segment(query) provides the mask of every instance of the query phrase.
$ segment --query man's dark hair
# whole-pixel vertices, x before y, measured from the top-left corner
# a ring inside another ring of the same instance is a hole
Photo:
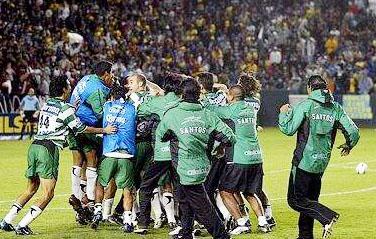
[[[327,90],[328,86],[326,81],[319,75],[313,75],[309,77],[307,84],[311,89],[313,92],[313,90],[317,90],[321,89],[323,90]]]
[[[65,75],[61,75],[51,80],[49,87],[50,97],[59,97],[63,95],[64,91],[64,89],[68,89],[69,87],[68,77]]]
[[[186,78],[184,75],[176,73],[167,73],[166,77],[164,79],[163,90],[164,88],[165,94],[172,92],[178,95],[179,95],[182,93],[182,89],[181,85],[182,83]]]
[[[247,95],[252,96],[255,94],[260,92],[261,90],[261,85],[259,81],[257,80],[255,76],[248,74],[242,73],[244,74],[241,74],[238,80],[239,84],[244,90],[246,94]]]
[[[246,93],[244,89],[241,85],[234,85],[230,87],[229,91],[234,98],[238,101],[240,100],[244,100],[244,99],[246,95]]]
[[[182,83],[182,99],[187,102],[198,103],[198,102],[200,95],[200,86],[197,80],[193,78],[189,77],[187,77]]]
[[[214,81],[215,75],[209,72],[200,72],[202,73],[198,73],[197,78],[199,84],[201,84],[204,89],[209,92],[212,92],[213,90]]]
[[[110,94],[113,97],[117,100],[121,98],[125,99],[126,97],[126,95],[128,91],[126,87],[124,87],[124,85],[119,84],[115,84],[112,88]]]
[[[113,64],[111,62],[107,61],[102,61],[98,62],[95,66],[95,69],[94,70],[95,74],[101,77],[102,76],[107,72],[107,73],[111,73],[111,69]]]

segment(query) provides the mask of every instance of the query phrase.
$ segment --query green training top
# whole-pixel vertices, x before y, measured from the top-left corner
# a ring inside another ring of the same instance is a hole
[[[279,113],[279,127],[282,133],[292,137],[297,131],[297,142],[292,164],[303,170],[312,173],[323,173],[329,162],[336,135],[337,129],[341,130],[345,137],[347,145],[352,148],[356,145],[360,137],[358,128],[352,120],[347,115],[341,106],[336,102],[334,102],[332,95],[326,90],[315,90],[309,95],[307,99],[299,103],[286,113]]]
[[[222,119],[227,122],[234,131],[236,138],[236,142],[233,147],[233,154],[229,156],[228,160],[238,164],[246,164],[244,165],[257,164],[262,163],[262,154],[261,149],[259,143],[257,131],[257,113],[252,105],[245,101],[241,100],[226,106],[220,106],[208,105],[206,108],[214,112]]]
[[[177,106],[180,101],[180,98],[172,92],[168,92],[165,96],[158,96],[152,97],[149,101],[145,103],[140,105],[138,112],[138,116],[142,117],[149,116],[153,115],[153,114],[157,116],[157,124],[161,120],[165,112],[170,109]],[[155,135],[154,146],[154,161],[170,161],[171,159],[170,144],[167,142],[161,142],[161,138],[158,138],[158,135],[152,134]]]
[[[182,185],[196,185],[204,182],[211,166],[208,157],[211,150],[210,146],[213,142],[210,140],[216,140],[226,145],[230,145],[236,142],[235,136],[232,131],[220,118],[210,111],[205,109],[198,103],[181,102],[175,107],[166,112],[159,125],[156,132],[157,138],[161,138],[163,142],[170,141],[171,152],[173,163],[176,168]]]

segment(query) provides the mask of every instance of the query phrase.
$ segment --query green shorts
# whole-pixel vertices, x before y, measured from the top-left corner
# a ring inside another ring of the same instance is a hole
[[[78,150],[84,153],[90,152],[90,151],[94,150],[98,150],[99,146],[100,148],[102,144],[102,138],[94,134],[90,134],[82,133],[75,136],[74,135],[71,131],[68,135],[67,139],[70,151],[71,150]]]
[[[39,176],[40,178],[49,179],[53,178],[57,180],[58,176],[59,158],[59,149],[52,141],[46,140],[35,140],[30,146],[28,152],[28,167],[26,171],[25,176],[28,178]]]
[[[126,188],[128,189],[132,189],[135,187],[134,174],[134,167],[135,169],[134,163],[129,159],[123,159],[108,157],[104,157],[99,166],[98,171],[98,180],[100,184],[104,187],[108,186],[108,185],[112,178],[114,177],[117,188],[122,189]]]

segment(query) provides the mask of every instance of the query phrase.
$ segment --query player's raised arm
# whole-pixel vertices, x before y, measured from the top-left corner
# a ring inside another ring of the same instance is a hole
[[[351,149],[358,143],[360,136],[359,129],[352,120],[346,113],[342,108],[340,105],[340,109],[339,124],[339,128],[342,132],[346,140],[346,143],[337,148],[342,149],[341,154],[343,156],[345,156],[349,154]]]
[[[302,109],[301,104],[297,105],[296,107],[292,107],[288,104],[284,104],[280,109],[279,120],[279,128],[281,132],[289,136],[290,136],[294,135],[301,124],[304,118],[304,112]]]

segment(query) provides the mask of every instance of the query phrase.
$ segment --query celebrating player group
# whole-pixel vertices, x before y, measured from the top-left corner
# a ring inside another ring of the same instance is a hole
[[[263,183],[263,156],[257,133],[262,130],[258,120],[260,83],[253,75],[241,74],[236,85],[229,86],[218,84],[216,75],[208,72],[203,72],[194,77],[176,73],[166,73],[161,87],[149,81],[145,75],[138,73],[129,74],[125,79],[117,79],[112,72],[112,62],[100,61],[95,66],[92,74],[84,76],[72,91],[67,76],[59,76],[52,80],[49,87],[51,96],[40,110],[37,133],[27,152],[26,189],[15,201],[0,223],[0,230],[13,231],[19,235],[33,235],[29,225],[41,214],[53,198],[58,175],[59,161],[59,150],[67,146],[71,150],[73,161],[71,173],[72,191],[69,202],[75,212],[75,221],[99,231],[103,223],[118,223],[124,232],[142,234],[153,233],[150,227],[159,228],[167,226],[171,237],[188,239],[199,235],[204,228],[214,238],[229,238],[233,235],[245,234],[251,232],[250,211],[257,217],[257,225],[253,227],[263,233],[272,232],[277,223],[272,214],[272,208]],[[299,213],[299,239],[312,239],[314,219],[323,225],[323,238],[328,238],[332,232],[333,226],[339,219],[339,213],[318,202],[321,188],[321,178],[329,162],[337,130],[341,130],[347,141],[339,147],[342,156],[348,155],[359,139],[359,130],[328,90],[326,81],[320,75],[311,75],[307,81],[308,98],[294,106],[286,104],[280,108],[279,127],[281,132],[289,136],[297,134],[297,142],[292,161],[287,200],[290,207]],[[43,193],[17,225],[12,224],[21,210],[33,197],[40,187]],[[121,192],[121,198],[113,210],[115,192]]]

